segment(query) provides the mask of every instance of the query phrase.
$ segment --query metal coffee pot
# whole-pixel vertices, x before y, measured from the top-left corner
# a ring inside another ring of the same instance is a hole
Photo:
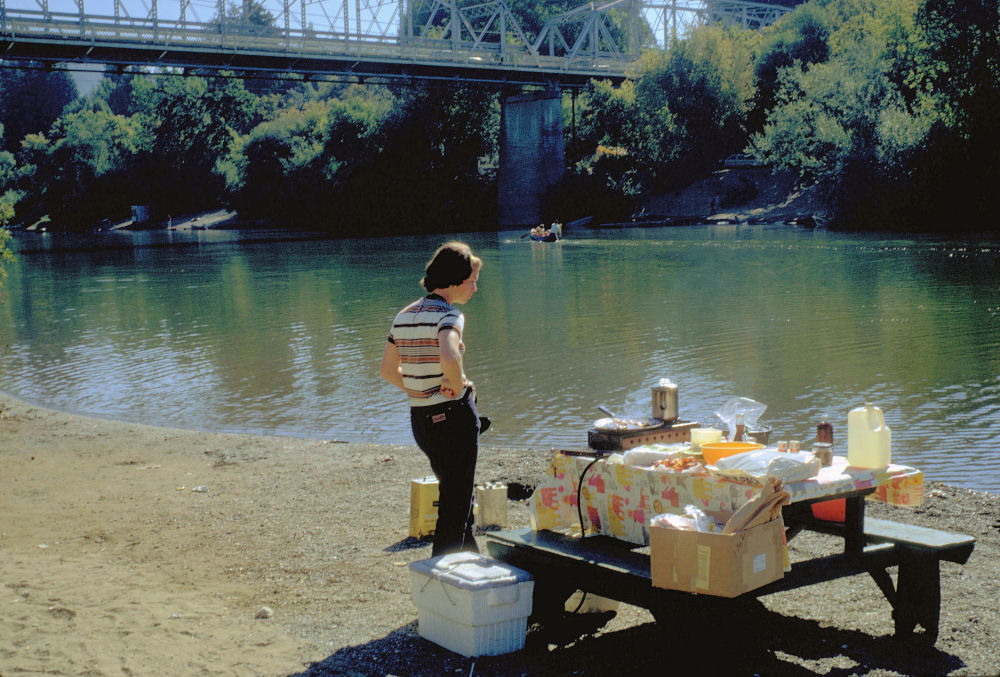
[[[657,385],[653,386],[651,390],[652,410],[652,418],[661,420],[665,422],[672,422],[677,420],[678,416],[678,390],[675,384],[666,379],[660,379]]]

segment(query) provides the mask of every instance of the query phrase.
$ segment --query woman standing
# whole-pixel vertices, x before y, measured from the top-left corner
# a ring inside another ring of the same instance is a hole
[[[411,425],[416,443],[427,456],[439,484],[438,517],[431,556],[462,550],[478,551],[473,534],[473,495],[480,423],[475,404],[474,386],[464,373],[462,336],[465,316],[454,306],[465,304],[477,290],[477,282],[482,262],[465,243],[452,241],[442,245],[427,264],[421,284],[429,294],[407,306],[396,315],[384,351],[380,371],[383,378],[407,393],[411,409]]]

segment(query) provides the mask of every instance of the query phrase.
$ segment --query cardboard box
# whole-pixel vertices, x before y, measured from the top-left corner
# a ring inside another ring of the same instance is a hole
[[[409,520],[409,536],[417,538],[421,538],[426,535],[434,535],[438,515],[439,485],[437,478],[432,475],[411,480],[411,498]]]
[[[459,552],[410,563],[411,585],[414,600],[418,608],[418,631],[421,636],[450,650],[465,656],[498,655],[522,649],[525,643],[527,619],[531,612],[534,581],[528,572],[476,553]]]
[[[784,573],[783,558],[784,526],[780,516],[772,521],[745,531],[728,534],[680,530],[654,524],[650,525],[650,539],[652,584],[657,587],[694,593],[728,597],[734,597],[782,578]],[[723,524],[729,515],[719,513],[710,515]]]

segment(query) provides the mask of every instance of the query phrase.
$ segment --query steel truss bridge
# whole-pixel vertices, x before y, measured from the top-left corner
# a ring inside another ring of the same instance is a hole
[[[132,68],[157,68],[188,74],[232,73],[244,77],[303,77],[307,79],[422,79],[578,88],[594,77],[620,79],[639,56],[642,36],[653,36],[661,47],[692,25],[713,22],[756,28],[773,22],[790,8],[781,4],[735,0],[612,0],[601,3],[591,2],[550,19],[534,34],[526,33],[504,0],[246,0],[235,3],[231,0],[0,0],[0,66],[40,63],[53,68],[108,67],[119,72]]]

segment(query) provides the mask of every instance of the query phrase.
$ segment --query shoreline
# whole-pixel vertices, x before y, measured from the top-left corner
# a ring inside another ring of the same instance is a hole
[[[409,481],[431,472],[417,447],[190,431],[86,417],[39,407],[0,392],[0,591],[0,674],[56,674],[409,675],[473,674],[482,675],[606,674],[623,667],[641,675],[662,668],[664,657],[678,656],[685,648],[665,643],[647,611],[623,604],[607,626],[557,643],[539,643],[531,633],[525,650],[504,656],[467,659],[419,638],[406,564],[430,556],[430,543],[408,537]],[[930,482],[924,506],[913,510],[870,504],[870,514],[975,535],[977,546],[966,566],[942,562],[941,636],[934,648],[913,649],[894,640],[889,606],[869,577],[858,577],[761,598],[775,646],[746,665],[747,674],[986,675],[1000,666],[1000,611],[996,607],[996,580],[1000,579],[1000,497]],[[502,481],[525,492],[543,475],[553,451],[482,447],[476,481]],[[509,527],[529,526],[524,500],[507,500]],[[793,554],[827,546],[823,538],[793,540]]]

